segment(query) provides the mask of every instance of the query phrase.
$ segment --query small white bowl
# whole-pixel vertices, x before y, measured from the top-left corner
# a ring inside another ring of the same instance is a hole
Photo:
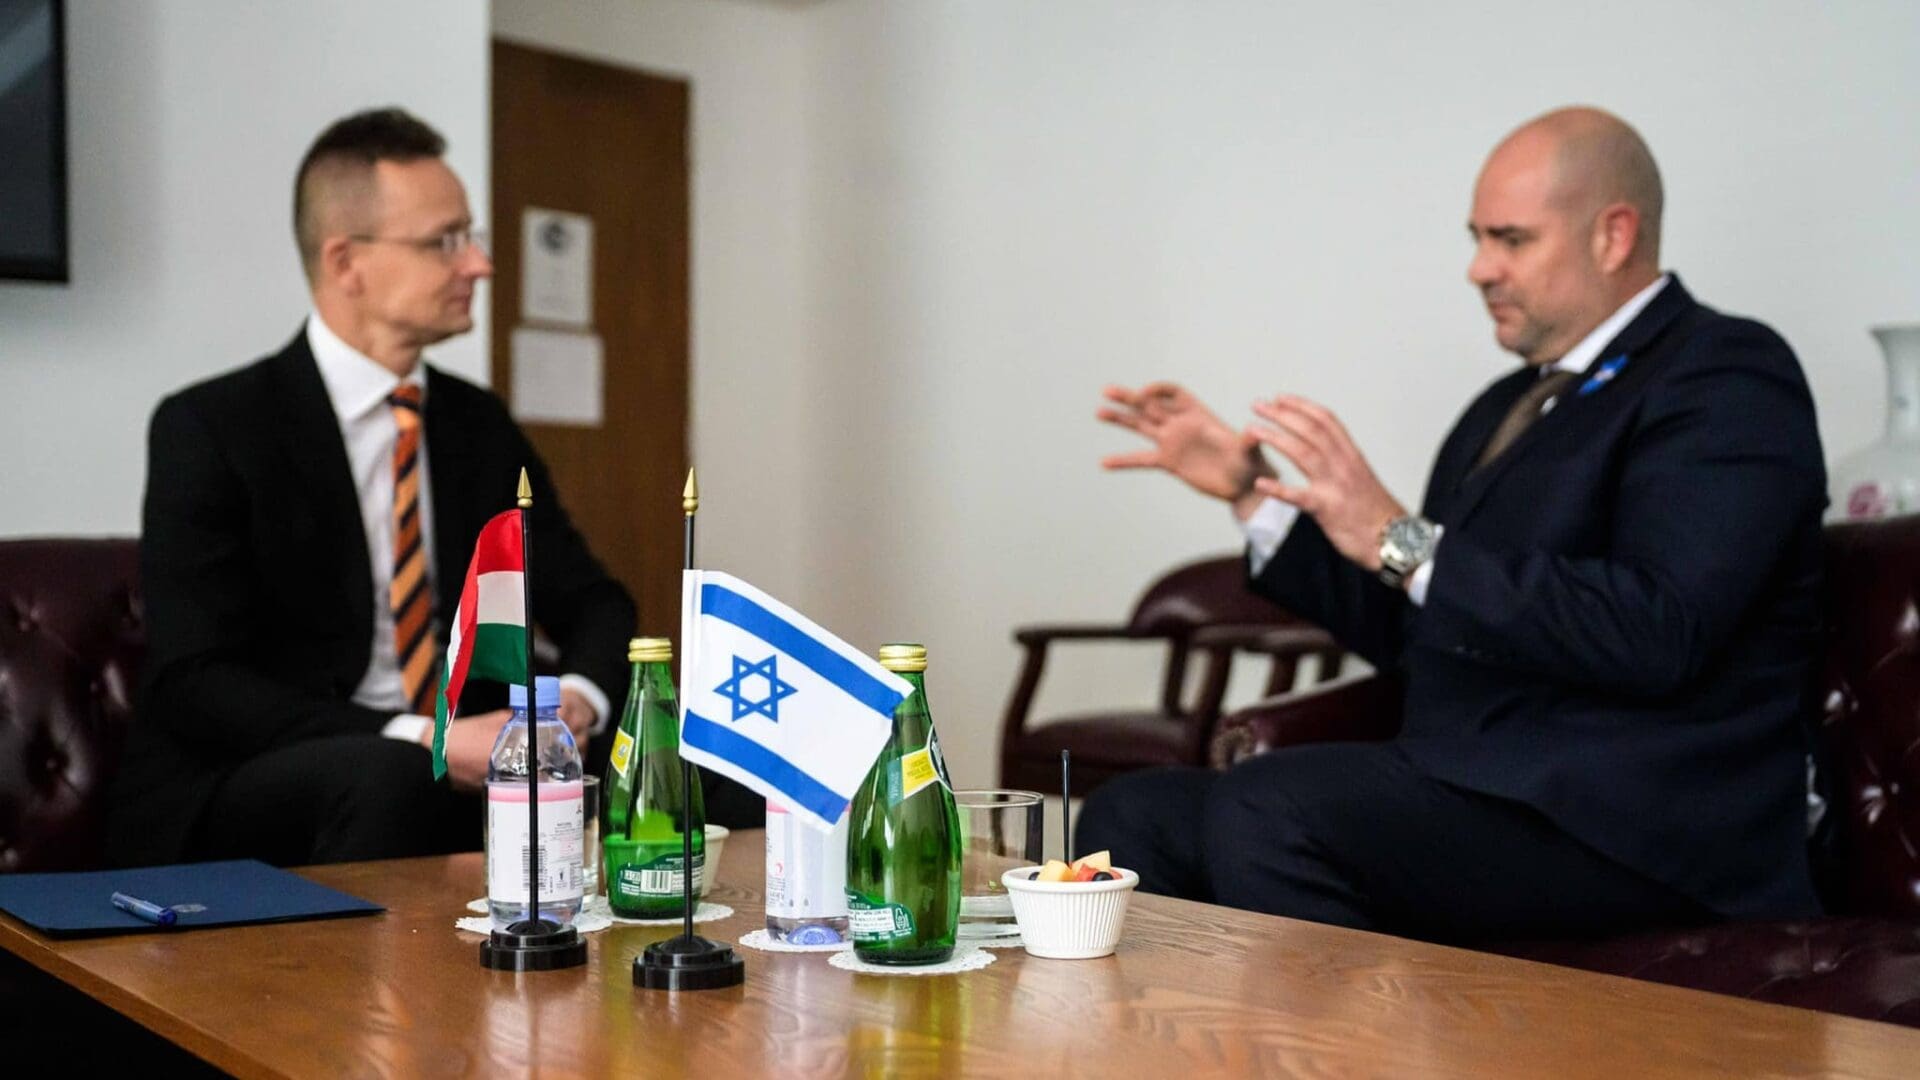
[[[705,853],[698,898],[704,899],[707,895],[720,866],[721,857],[729,831],[726,827],[709,823],[704,826]]]
[[[1009,894],[1026,951],[1033,956],[1061,959],[1099,958],[1113,953],[1120,938],[1129,899],[1139,880],[1136,872],[1114,867],[1115,880],[1082,882],[1040,882],[1029,877],[1040,868],[1029,866],[1006,871],[1001,879]]]

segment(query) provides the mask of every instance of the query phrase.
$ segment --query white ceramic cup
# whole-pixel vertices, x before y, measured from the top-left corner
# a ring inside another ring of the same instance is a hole
[[[698,898],[705,898],[718,871],[721,857],[729,831],[726,827],[709,823],[704,826],[705,853]]]

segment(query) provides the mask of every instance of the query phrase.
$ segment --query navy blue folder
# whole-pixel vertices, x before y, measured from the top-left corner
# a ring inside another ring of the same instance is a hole
[[[0,909],[53,937],[187,929],[374,914],[385,908],[252,859],[101,871],[0,875]],[[115,891],[176,909],[177,923],[164,928],[121,910],[110,902]]]

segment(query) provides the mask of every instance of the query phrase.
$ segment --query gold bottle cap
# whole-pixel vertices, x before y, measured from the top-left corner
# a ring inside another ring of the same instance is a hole
[[[892,672],[924,672],[926,668],[927,650],[922,644],[885,644],[878,650],[878,657],[883,667]]]
[[[630,639],[628,658],[630,662],[672,662],[672,647],[670,639],[659,637],[645,637]]]

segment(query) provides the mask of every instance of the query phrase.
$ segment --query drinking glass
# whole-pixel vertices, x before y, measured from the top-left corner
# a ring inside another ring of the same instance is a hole
[[[1029,791],[999,789],[957,790],[955,796],[961,827],[963,853],[959,937],[976,939],[1008,936],[1018,933],[1011,902],[1000,878],[1006,869],[1039,864],[1043,851],[1044,801],[1041,794]]]
[[[600,800],[600,778],[592,776],[584,776],[583,807],[583,898],[590,899],[599,894],[600,876],[599,872],[602,856],[600,837],[600,823],[604,813]]]

